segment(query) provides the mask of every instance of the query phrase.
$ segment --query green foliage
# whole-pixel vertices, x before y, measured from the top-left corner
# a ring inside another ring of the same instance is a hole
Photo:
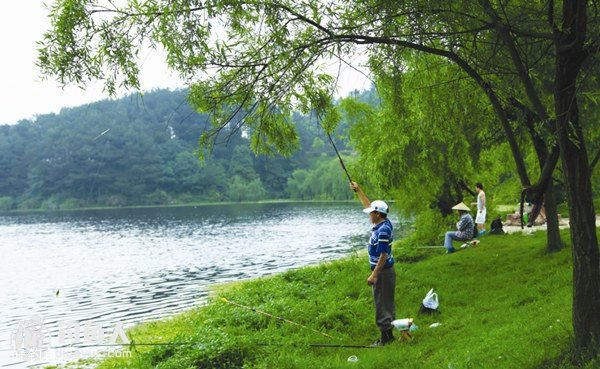
[[[251,139],[240,131],[231,131],[208,152],[203,162],[199,162],[196,151],[198,137],[205,129],[208,117],[195,113],[185,102],[185,91],[160,90],[145,94],[141,99],[133,95],[119,100],[97,102],[84,107],[65,109],[59,114],[37,116],[36,121],[24,121],[12,126],[0,126],[0,170],[8,175],[0,177],[0,196],[5,198],[2,209],[9,210],[16,206],[20,209],[43,208],[49,210],[69,209],[91,206],[163,205],[207,201],[253,201],[288,197],[286,190],[287,182],[294,170],[305,170],[311,175],[311,192],[301,196],[305,199],[348,199],[348,193],[339,164],[327,162],[335,154],[314,119],[296,114],[291,118],[298,129],[298,151],[288,158],[257,155],[250,150]],[[340,124],[335,134],[342,137],[348,125]],[[337,140],[341,150],[345,149],[344,140]]]
[[[37,198],[30,198],[26,197],[19,200],[17,205],[19,209],[25,210],[29,210],[36,209],[40,208],[41,203],[39,199]]]
[[[0,198],[0,211],[7,211],[12,209],[14,205],[14,200],[12,197],[8,196],[3,196],[1,197]]]
[[[42,210],[51,210],[49,211],[57,210],[60,208],[60,204],[61,202],[60,197],[56,195],[52,195],[47,199],[42,202],[41,207]]]
[[[496,111],[492,109],[487,93],[492,92],[501,100],[502,109],[510,116],[532,173],[537,174],[537,159],[525,141],[524,114],[509,103],[513,99],[525,103],[529,97],[523,91],[509,52],[490,23],[490,10],[482,3],[464,2],[445,4],[441,12],[439,2],[372,4],[363,1],[330,5],[312,1],[248,2],[212,2],[193,7],[186,1],[137,1],[103,7],[88,1],[58,0],[51,11],[52,27],[40,45],[39,63],[44,73],[57,76],[61,82],[83,84],[92,79],[103,79],[110,93],[116,85],[137,86],[136,56],[144,42],[161,45],[167,52],[168,65],[190,81],[189,101],[198,111],[211,113],[212,130],[202,133],[201,144],[213,148],[220,131],[244,130],[255,153],[271,154],[278,152],[289,156],[300,144],[299,127],[293,117],[295,110],[316,115],[325,131],[332,133],[343,117],[330,95],[338,81],[320,68],[322,58],[352,56],[357,44],[371,44],[366,54],[382,100],[382,110],[367,112],[357,106],[345,107],[347,114],[354,117],[360,127],[354,128],[353,141],[362,157],[356,171],[370,175],[358,180],[376,184],[377,190],[397,199],[403,212],[420,211],[421,205],[445,208],[467,196],[456,184],[465,180],[470,187],[478,180],[498,189],[498,201],[509,201],[510,193],[519,186],[514,175],[513,160],[503,161],[505,169],[490,160],[479,162],[503,139]],[[553,61],[547,52],[552,43],[540,34],[553,32],[542,19],[547,14],[544,6],[513,3],[502,8],[502,21],[520,29],[514,35],[533,88],[539,92],[541,104],[550,112],[553,105],[550,89]],[[591,77],[583,81],[586,107],[582,112],[591,122],[597,105],[596,79]],[[548,119],[536,122],[538,134],[550,144],[555,141],[545,129]],[[415,199],[413,193],[415,186],[422,186],[422,198]],[[595,130],[586,126],[586,135],[593,139]],[[529,35],[538,41],[522,40],[521,34]],[[278,182],[280,194],[285,185]]]
[[[360,361],[351,365],[361,368],[389,367],[408,368],[554,368],[558,369],[597,368],[598,359],[579,365],[573,363],[570,303],[571,293],[571,254],[568,249],[546,255],[543,232],[532,235],[485,236],[480,246],[447,256],[429,250],[429,257],[416,263],[397,264],[396,307],[398,318],[413,317],[419,328],[410,342],[400,341],[381,349],[327,348],[309,347],[310,343],[324,343],[358,345],[371,343],[378,335],[373,319],[372,293],[366,282],[369,271],[366,255],[362,254],[334,262],[287,272],[279,275],[217,287],[209,304],[166,320],[141,324],[127,333],[138,342],[188,342],[190,346],[139,347],[131,358],[111,358],[101,362],[98,369],[141,368],[235,367],[254,368],[348,368],[348,356],[357,355]],[[424,295],[432,287],[439,293],[441,315],[419,315],[418,311]],[[219,297],[296,322],[309,329],[286,323],[222,302]],[[331,335],[333,339],[326,338],[310,329]],[[433,322],[442,322],[438,328],[428,328]]]
[[[457,219],[449,219],[452,217],[443,217],[437,209],[428,209],[418,213],[415,217],[411,232],[407,238],[399,241],[400,244],[412,246],[417,245],[442,245],[444,241],[443,237],[446,231],[455,229],[454,223],[455,223]]]
[[[74,209],[81,208],[83,204],[82,204],[80,200],[73,198],[68,198],[64,200],[61,203],[59,208],[62,210],[70,210]]]
[[[309,171],[300,169],[293,172],[291,177],[287,181],[287,192],[290,198],[299,200],[312,199],[320,199],[347,200],[353,198],[352,192],[349,187],[348,181],[340,167],[338,159],[329,159],[315,162]]]
[[[150,205],[166,205],[170,204],[170,197],[165,191],[161,190],[157,190],[147,195],[147,199],[143,202]]]
[[[266,191],[263,186],[261,182],[258,178],[249,181],[237,175],[232,178],[228,188],[227,195],[227,199],[230,201],[240,202],[241,201],[256,201],[265,199]]]
[[[381,110],[377,109],[348,97],[341,105],[352,124],[350,132],[351,139],[360,155],[357,172],[363,174],[362,180],[376,184],[379,190],[392,195],[397,202],[397,206],[404,214],[411,215],[426,211],[432,206],[444,210],[461,201],[470,202],[469,195],[458,183],[462,181],[474,189],[475,182],[480,181],[490,185],[506,186],[508,177],[514,181],[514,167],[510,160],[497,161],[498,156],[511,154],[506,146],[483,145],[487,131],[496,129],[485,95],[469,80],[454,79],[458,68],[450,63],[437,61],[434,65],[431,57],[406,53],[405,58],[408,70],[400,76],[393,72],[379,71],[378,90],[381,96]],[[445,84],[445,88],[430,88],[430,86]]]

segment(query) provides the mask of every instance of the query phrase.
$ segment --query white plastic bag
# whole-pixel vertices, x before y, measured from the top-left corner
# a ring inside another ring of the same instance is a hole
[[[423,303],[422,301],[424,307],[433,310],[437,310],[439,306],[439,302],[437,293],[435,293],[433,287],[427,294],[423,300]]]

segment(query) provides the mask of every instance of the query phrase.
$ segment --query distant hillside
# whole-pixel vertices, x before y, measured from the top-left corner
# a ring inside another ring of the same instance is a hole
[[[341,171],[331,169],[335,164],[332,150],[314,120],[297,114],[294,118],[300,137],[300,149],[291,158],[255,156],[249,148],[249,143],[241,131],[222,133],[214,149],[203,164],[197,159],[198,137],[209,127],[208,116],[196,113],[186,102],[186,91],[157,90],[143,95],[133,95],[114,101],[105,100],[79,107],[64,109],[58,114],[41,115],[32,120],[24,120],[15,125],[0,125],[0,210],[23,209],[68,209],[81,207],[173,204],[209,201],[246,201],[281,198],[314,199],[344,199],[350,196]],[[343,123],[338,130],[339,135],[345,135],[346,127]],[[339,146],[345,150],[344,142],[340,139]]]

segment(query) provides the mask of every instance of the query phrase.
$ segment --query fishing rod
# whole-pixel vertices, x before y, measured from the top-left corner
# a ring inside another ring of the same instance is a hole
[[[335,151],[337,155],[342,168],[344,171],[350,183],[352,183],[353,182],[345,165],[337,148],[329,132],[326,131],[327,136]]]
[[[333,148],[336,153],[342,168],[344,171],[350,183],[352,183],[353,182],[346,167],[340,154],[333,140],[331,135],[328,131],[328,130],[324,128],[321,122],[321,117],[317,113],[317,121],[326,134]]]
[[[310,347],[321,348],[377,348],[376,346],[366,345],[357,345],[339,344],[335,344],[315,343],[309,343],[306,345]],[[276,344],[260,343],[256,345],[263,346],[276,346],[278,347],[285,346],[287,345],[280,344]]]
[[[327,334],[293,321],[277,316],[271,314],[251,307],[239,304],[235,302],[229,300],[221,296],[221,301],[244,309],[252,311],[256,313],[264,315],[268,317],[276,319],[281,321],[307,329],[324,336],[332,339],[335,338]]]
[[[73,349],[97,347],[120,347],[127,346],[131,349],[133,349],[137,346],[193,346],[202,345],[201,342],[190,343],[182,342],[166,342],[144,343],[138,343],[133,341],[129,343],[99,344],[79,345],[70,345],[46,347],[42,349]],[[376,348],[375,346],[367,345],[338,344],[318,343],[307,343],[305,346],[316,348]],[[269,347],[283,347],[292,346],[294,345],[266,343],[254,343],[258,346]],[[0,351],[12,351],[27,350],[23,348],[18,349],[0,349]]]

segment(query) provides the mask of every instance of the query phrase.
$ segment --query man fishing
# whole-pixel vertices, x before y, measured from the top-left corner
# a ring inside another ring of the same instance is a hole
[[[391,246],[393,239],[393,227],[387,216],[389,208],[384,201],[378,200],[371,202],[357,183],[351,181],[350,186],[357,194],[364,207],[363,212],[368,213],[373,226],[371,235],[368,246],[368,250],[371,273],[367,279],[368,285],[372,286],[375,305],[376,323],[381,333],[381,337],[371,346],[383,346],[394,341],[392,320],[395,320],[395,305],[394,298],[396,277],[394,267],[394,260],[392,254]]]

